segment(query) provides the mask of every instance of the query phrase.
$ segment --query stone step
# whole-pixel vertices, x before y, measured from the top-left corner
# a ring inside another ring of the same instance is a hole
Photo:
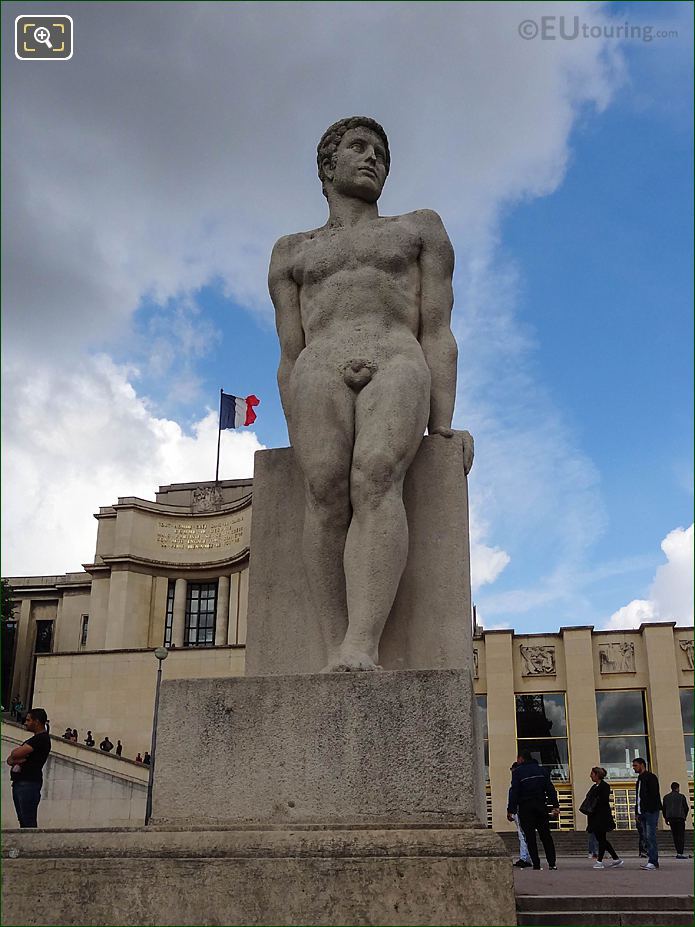
[[[691,912],[663,910],[650,912],[638,911],[624,911],[611,913],[608,921],[605,912],[596,911],[538,912],[525,912],[518,915],[518,927],[608,927],[679,927],[693,927],[693,916]]]
[[[553,840],[559,855],[587,855],[588,833],[583,832],[553,832]],[[638,845],[637,831],[614,831],[609,834],[609,841],[621,855],[637,855]],[[657,842],[660,853],[668,856],[675,854],[672,837],[669,830],[657,832]],[[517,832],[499,832],[510,855],[517,856],[519,846]],[[693,854],[693,831],[687,831],[685,835],[685,854]]]
[[[552,895],[517,895],[517,908],[518,912],[587,911],[661,911],[665,909],[692,912],[694,899],[692,894],[682,895],[588,895],[578,896]]]
[[[650,895],[638,896],[630,895],[554,896],[517,896],[517,914],[519,927],[594,927],[686,927],[693,927],[693,895]]]

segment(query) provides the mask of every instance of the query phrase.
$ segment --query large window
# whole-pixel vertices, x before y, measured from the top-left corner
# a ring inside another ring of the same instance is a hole
[[[89,615],[84,613],[81,617],[80,644],[80,648],[84,648],[87,643],[88,633]]]
[[[619,779],[636,778],[631,764],[636,757],[641,757],[649,762],[649,749],[644,692],[640,690],[628,691],[596,691],[596,698],[598,725],[600,764],[606,769],[609,778]]]
[[[210,646],[214,645],[217,592],[217,581],[210,583],[188,583],[186,609],[184,646]]]
[[[53,630],[54,620],[36,620],[36,637],[34,649],[35,654],[52,653]]]
[[[480,731],[483,738],[484,746],[484,769],[485,781],[489,783],[489,745],[488,736],[487,713],[487,695],[478,695],[476,698]]]
[[[175,585],[176,581],[173,579],[169,579],[168,583],[166,609],[165,626],[164,641],[163,643],[165,647],[170,647],[172,643]]]
[[[544,694],[516,695],[516,723],[518,751],[529,750],[537,761],[547,769],[554,781],[569,781],[570,774],[565,701],[564,693],[542,693]]]
[[[684,740],[686,763],[688,776],[691,780],[694,775],[694,754],[695,748],[693,732],[694,728],[694,701],[693,690],[689,688],[680,688],[680,697],[681,711],[684,735]]]

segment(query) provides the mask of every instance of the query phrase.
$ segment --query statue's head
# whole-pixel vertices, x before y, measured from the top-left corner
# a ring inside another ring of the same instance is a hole
[[[317,148],[318,172],[324,194],[328,196],[331,189],[344,195],[357,197],[369,202],[377,202],[390,169],[390,155],[387,136],[382,126],[370,117],[354,116],[340,120],[329,127],[323,135]]]

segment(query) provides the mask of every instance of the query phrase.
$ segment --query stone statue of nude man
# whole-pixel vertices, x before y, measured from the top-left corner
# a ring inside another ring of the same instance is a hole
[[[378,644],[404,571],[408,550],[408,528],[402,494],[404,478],[425,433],[450,438],[456,386],[457,345],[451,331],[453,250],[439,215],[426,209],[395,217],[381,217],[376,206],[390,168],[390,152],[384,128],[368,117],[351,117],[333,124],[318,144],[318,172],[329,207],[328,222],[318,229],[282,237],[275,245],[270,263],[269,283],[281,349],[278,384],[292,446],[304,477],[306,506],[303,539],[303,557],[311,598],[321,624],[329,656],[325,672],[378,669]],[[472,463],[472,439],[468,437],[466,469]]]

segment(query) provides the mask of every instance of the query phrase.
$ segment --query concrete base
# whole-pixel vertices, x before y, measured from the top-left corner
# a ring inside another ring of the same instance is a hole
[[[458,434],[449,439],[437,436],[425,438],[406,476],[403,493],[409,528],[409,553],[404,573],[379,646],[379,663],[386,669],[468,668],[472,655],[469,529],[467,477],[464,472],[462,438]],[[246,675],[317,673],[327,664],[327,654],[318,617],[314,612],[300,555],[304,520],[304,484],[291,447],[255,453],[246,662]]]
[[[172,680],[162,683],[158,730],[153,812],[153,824],[196,825],[254,823],[342,823],[457,822],[462,826],[482,828],[485,814],[481,739],[476,731],[477,709],[469,670],[432,670],[245,678]]]
[[[491,831],[413,827],[386,829],[323,829],[319,828],[167,831],[162,830],[12,833],[3,839],[3,855],[20,854],[3,860],[3,925],[14,925],[376,925],[516,925],[516,917],[511,863],[499,838]]]

